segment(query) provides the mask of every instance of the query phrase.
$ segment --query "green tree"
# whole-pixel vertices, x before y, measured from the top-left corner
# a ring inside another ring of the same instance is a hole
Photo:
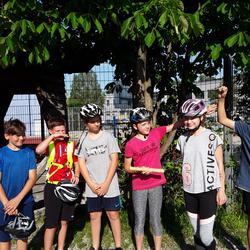
[[[95,72],[91,71],[88,73],[84,73],[74,74],[73,80],[70,91],[70,95],[68,99],[67,100],[67,105],[70,107],[80,107],[88,103],[95,103],[101,107],[103,106],[104,102],[104,97],[105,99],[104,93],[101,88],[100,85],[97,80],[97,76]]]

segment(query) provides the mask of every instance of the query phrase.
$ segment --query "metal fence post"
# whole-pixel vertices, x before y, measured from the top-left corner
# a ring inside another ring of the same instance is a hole
[[[224,74],[223,78],[224,82],[224,85],[228,87],[228,94],[225,101],[225,106],[226,112],[228,117],[232,119],[233,107],[233,66],[231,56],[226,56],[224,59]],[[223,131],[224,138],[223,139],[225,147],[224,152],[224,156],[225,164],[226,164],[230,161],[232,154],[232,134],[229,128],[228,128],[224,126]],[[225,169],[226,179],[230,192],[231,195],[234,187],[233,178],[233,167],[229,166],[229,167]],[[228,202],[229,201],[230,203],[232,201],[232,197],[230,194]]]

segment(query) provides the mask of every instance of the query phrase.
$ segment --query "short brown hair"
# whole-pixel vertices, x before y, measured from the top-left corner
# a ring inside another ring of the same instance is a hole
[[[8,135],[12,135],[25,136],[26,128],[25,124],[21,121],[18,119],[11,119],[5,122],[4,123],[4,133]]]
[[[51,118],[48,122],[48,129],[52,129],[57,126],[66,126],[66,123],[64,119],[60,117],[55,117],[57,118]]]

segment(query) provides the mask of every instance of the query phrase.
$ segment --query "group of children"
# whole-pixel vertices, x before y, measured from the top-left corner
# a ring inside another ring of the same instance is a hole
[[[179,137],[176,148],[181,154],[183,159],[182,170],[184,197],[188,217],[193,228],[194,240],[197,249],[216,250],[216,242],[213,236],[213,229],[217,206],[225,203],[227,199],[225,192],[225,178],[223,156],[222,141],[218,135],[204,126],[206,115],[210,113],[202,100],[194,99],[187,99],[180,108],[180,120],[170,125],[152,128],[152,112],[142,107],[131,110],[130,119],[132,127],[132,136],[125,145],[124,156],[124,167],[126,172],[132,175],[132,200],[134,212],[134,230],[136,249],[143,250],[144,228],[148,204],[150,223],[154,239],[155,250],[161,250],[162,236],[161,212],[163,192],[162,187],[167,182],[161,165],[160,152],[161,141],[166,134],[182,126],[186,126],[187,132]],[[86,184],[85,195],[87,199],[87,208],[90,218],[92,241],[91,250],[101,250],[100,237],[102,212],[105,211],[111,226],[116,250],[122,250],[121,231],[121,224],[119,214],[120,206],[120,193],[116,171],[118,164],[118,155],[120,151],[117,141],[111,134],[102,129],[102,123],[101,119],[102,111],[97,104],[86,104],[81,109],[80,114],[86,128],[77,144],[69,140],[64,120],[55,118],[50,120],[48,124],[50,135],[36,147],[36,154],[44,154],[48,156],[46,184],[44,190],[45,219],[44,250],[52,250],[55,233],[59,230],[57,248],[62,250],[64,247],[68,224],[74,215],[75,203],[62,201],[56,194],[55,190],[62,180],[69,180],[73,185],[78,185],[80,174],[84,179]],[[0,149],[0,250],[11,250],[11,235],[4,230],[6,225],[20,213],[24,214],[34,220],[32,188],[36,181],[36,164],[34,151],[22,145],[25,139],[25,125],[20,121],[16,119],[5,122],[4,133],[8,144]],[[250,192],[249,175],[250,159],[249,155],[250,145],[250,125],[241,121],[233,121],[226,116],[225,109],[225,99],[227,92],[227,87],[223,86],[218,89],[218,122],[236,131],[242,139],[242,152],[239,176],[236,184],[243,192],[245,212],[250,215]],[[17,249],[23,250],[28,248],[27,238],[18,238],[17,243]],[[250,247],[250,217],[249,215],[248,236],[248,244]]]

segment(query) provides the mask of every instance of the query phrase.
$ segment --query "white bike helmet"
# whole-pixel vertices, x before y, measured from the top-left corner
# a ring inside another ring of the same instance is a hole
[[[12,238],[17,239],[25,239],[27,238],[36,230],[35,221],[31,219],[31,218],[20,213],[15,217],[15,219],[14,220],[9,222],[5,227],[4,230],[9,233]]]
[[[100,116],[102,115],[102,111],[100,107],[97,105],[93,103],[89,103],[91,104],[87,104],[81,107],[80,114],[81,114],[83,118],[91,118],[95,117],[99,115]]]
[[[57,184],[54,190],[55,195],[60,199],[65,202],[74,202],[78,197],[80,193],[80,189],[77,184],[72,183],[68,180],[64,180]]]
[[[131,109],[130,116],[130,122],[133,124],[144,121],[149,120],[151,120],[152,116],[152,112],[143,107],[138,107],[136,108],[132,110]]]
[[[196,116],[201,116],[207,112],[207,109],[204,101],[199,99],[187,99],[182,105],[180,109],[180,114],[183,116],[195,117]]]

